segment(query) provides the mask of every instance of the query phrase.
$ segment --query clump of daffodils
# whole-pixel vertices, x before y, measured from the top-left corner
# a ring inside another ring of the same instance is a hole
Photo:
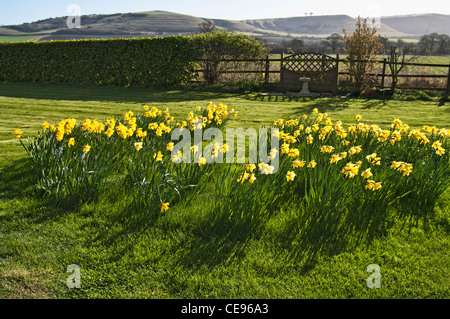
[[[440,165],[448,159],[446,151],[449,130],[432,126],[425,126],[420,129],[412,129],[398,118],[394,119],[389,129],[362,122],[363,118],[360,114],[356,115],[356,122],[348,126],[341,121],[335,121],[326,113],[322,113],[316,107],[310,115],[305,114],[297,119],[278,119],[273,122],[273,126],[279,129],[270,137],[279,139],[279,146],[272,148],[268,157],[270,161],[280,160],[279,167],[271,163],[247,163],[244,170],[230,180],[237,189],[248,187],[249,191],[267,186],[281,192],[291,189],[300,190],[322,180],[330,180],[329,185],[351,185],[347,187],[357,187],[367,196],[377,191],[373,196],[384,195],[390,187],[382,187],[403,179],[409,182],[415,179],[407,177],[421,172],[420,165],[431,158]],[[42,134],[58,152],[52,152],[72,161],[91,161],[93,168],[90,172],[95,172],[96,159],[109,152],[129,162],[145,158],[147,164],[170,175],[183,159],[183,152],[187,152],[186,156],[192,155],[193,160],[189,169],[202,173],[209,167],[206,158],[217,158],[232,149],[228,144],[215,143],[210,154],[204,154],[201,145],[193,145],[188,149],[174,152],[175,144],[171,139],[171,133],[176,128],[183,130],[195,131],[212,127],[222,127],[228,119],[239,118],[236,110],[220,103],[216,104],[211,102],[204,108],[198,106],[181,121],[176,121],[167,109],[145,106],[143,116],[129,110],[120,118],[102,121],[95,119],[86,119],[78,124],[74,118],[68,118],[52,125],[46,121],[42,123]],[[161,207],[156,200],[151,204],[162,213],[169,211],[170,203],[163,201],[158,192]],[[21,130],[17,129],[12,133],[23,145],[25,139]],[[141,180],[134,185],[144,184]]]
[[[412,171],[413,167],[413,165],[409,163],[393,161],[391,167],[391,168],[395,169],[403,174],[403,176],[409,176]]]

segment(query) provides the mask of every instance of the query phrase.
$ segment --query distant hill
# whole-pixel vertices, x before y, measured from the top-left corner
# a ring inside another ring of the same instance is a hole
[[[327,15],[325,16],[316,16],[300,17],[282,18],[270,19],[248,20],[242,21],[247,24],[268,31],[274,31],[293,34],[314,36],[327,35],[334,33],[342,33],[342,29],[345,28],[349,33],[355,30],[355,19],[346,15]],[[378,32],[383,35],[390,37],[404,37],[409,35],[394,29],[388,25],[382,22]]]
[[[422,14],[420,15],[412,15],[398,16],[382,17],[381,20],[383,23],[400,32],[414,36],[421,36],[425,34],[429,34],[435,32],[441,34],[446,34],[450,35],[450,15],[436,14]]]
[[[349,33],[355,29],[355,19],[346,15],[311,16],[283,18],[243,20],[210,19],[163,11],[151,11],[147,12],[107,14],[103,15],[89,15],[81,17],[81,28],[75,29],[67,29],[67,17],[52,18],[34,22],[0,27],[0,35],[7,36],[34,36],[39,40],[62,39],[97,38],[126,37],[141,37],[164,36],[180,34],[190,34],[199,32],[199,25],[203,22],[212,22],[220,29],[239,32],[251,35],[274,40],[280,40],[290,37],[300,37],[305,36],[323,38],[333,33],[341,33],[344,27]],[[450,34],[450,15],[434,14],[382,17],[379,34],[391,38],[419,38],[422,34],[434,32]]]

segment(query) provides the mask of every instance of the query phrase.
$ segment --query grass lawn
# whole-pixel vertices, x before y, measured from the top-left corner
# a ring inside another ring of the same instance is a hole
[[[368,233],[361,237],[347,231],[323,244],[316,238],[299,237],[295,230],[295,207],[277,213],[256,230],[240,227],[225,228],[212,216],[211,187],[201,193],[192,195],[192,200],[175,207],[155,224],[128,214],[126,206],[105,195],[93,203],[73,206],[69,203],[57,204],[47,198],[40,198],[34,191],[29,158],[11,132],[16,129],[22,129],[25,135],[37,133],[43,121],[54,123],[69,117],[82,121],[87,118],[102,120],[131,111],[140,112],[145,104],[162,108],[167,107],[175,118],[183,118],[198,105],[205,106],[210,102],[222,103],[239,110],[240,120],[230,122],[230,126],[247,128],[267,125],[279,118],[298,118],[315,108],[346,124],[355,123],[355,114],[361,114],[365,122],[388,128],[393,119],[398,117],[413,128],[429,125],[449,128],[450,104],[437,101],[370,100],[331,98],[295,98],[196,91],[170,91],[134,88],[77,86],[73,85],[0,83],[0,298],[280,298],[450,298],[450,189],[442,195],[430,220],[419,224],[397,218],[382,232]],[[68,289],[66,282],[69,275],[66,270],[72,263],[81,267],[81,289]],[[369,289],[366,282],[370,274],[366,270],[370,264],[379,264],[381,273],[381,289]]]

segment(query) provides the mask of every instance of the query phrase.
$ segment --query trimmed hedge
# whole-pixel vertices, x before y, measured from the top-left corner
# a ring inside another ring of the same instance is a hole
[[[60,82],[90,84],[99,84],[148,87],[155,86],[167,86],[187,82],[194,77],[194,62],[202,57],[202,45],[199,37],[185,36],[170,36],[172,37],[121,39],[61,41],[14,43],[0,43],[0,81],[23,82]]]

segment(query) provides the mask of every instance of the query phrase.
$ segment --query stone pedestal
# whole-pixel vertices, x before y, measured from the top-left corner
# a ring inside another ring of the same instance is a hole
[[[302,89],[300,93],[301,94],[308,95],[310,94],[309,87],[309,83],[311,80],[310,78],[304,77],[300,77],[299,80],[302,84]]]

